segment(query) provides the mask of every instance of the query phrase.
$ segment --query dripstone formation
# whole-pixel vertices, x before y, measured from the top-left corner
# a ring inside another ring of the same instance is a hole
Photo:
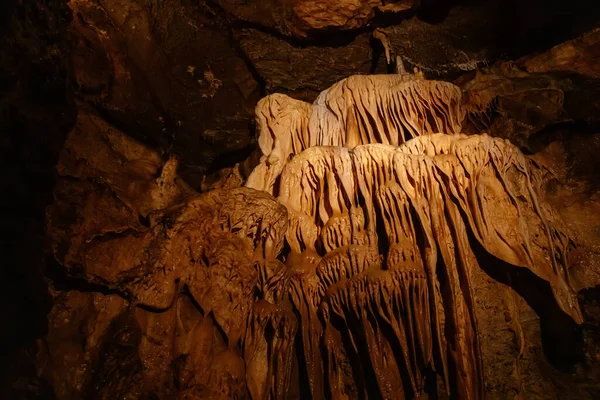
[[[583,319],[571,281],[568,256],[573,245],[568,230],[547,200],[543,182],[549,170],[506,140],[482,134],[462,135],[467,115],[486,112],[487,105],[470,104],[459,87],[447,82],[427,80],[418,73],[350,77],[325,90],[312,105],[277,93],[261,100],[256,109],[261,159],[242,187],[197,193],[177,176],[177,158],[166,159],[107,125],[91,110],[83,108],[62,152],[54,204],[48,209],[48,228],[54,257],[70,278],[99,290],[92,293],[54,288],[55,303],[47,336],[38,349],[38,369],[60,399],[94,398],[269,399],[443,398],[480,399],[495,390],[493,349],[505,342],[498,324],[485,310],[486,304],[505,291],[483,271],[492,261],[502,268],[528,270],[536,283],[551,288],[543,301],[553,304],[578,324]],[[525,338],[517,323],[511,328],[522,341],[514,359],[518,371]],[[527,393],[517,371],[516,379],[507,376],[503,385]]]

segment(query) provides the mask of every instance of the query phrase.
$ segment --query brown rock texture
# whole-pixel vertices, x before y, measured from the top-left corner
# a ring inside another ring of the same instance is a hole
[[[320,31],[329,30],[339,31],[360,29],[368,25],[376,15],[376,13],[397,13],[409,10],[416,6],[418,2],[414,0],[395,0],[391,1],[371,0],[364,1],[356,0],[285,0],[281,1],[275,0],[260,1],[256,0],[247,1],[233,0],[218,0],[217,3],[226,11],[242,21],[249,22],[274,29],[285,35],[291,35],[303,38]]]
[[[547,52],[538,55],[526,57],[519,61],[528,72],[571,71],[586,76],[593,78],[600,78],[600,70],[598,66],[598,60],[600,57],[600,30],[596,29],[573,40],[566,42],[554,47]]]
[[[475,74],[474,78],[461,84],[462,89],[465,93],[465,112],[468,118],[474,125],[471,130],[488,132],[494,136],[508,138],[515,144],[524,149],[531,150],[532,144],[532,137],[546,128],[559,122],[569,120],[570,116],[565,108],[565,97],[569,94],[571,84],[550,75],[540,74],[531,74],[521,69],[515,64],[511,62],[499,62],[491,66],[483,69]]]
[[[53,253],[69,274],[113,293],[107,296],[74,292],[58,293],[50,317],[52,329],[46,341],[48,350],[38,363],[42,375],[54,383],[56,396],[63,398],[93,397],[100,398],[115,396],[136,398],[155,392],[168,397],[178,393],[185,398],[211,397],[240,398],[250,393],[263,393],[266,386],[277,383],[279,391],[291,372],[281,371],[272,353],[261,355],[266,335],[272,328],[281,334],[279,348],[288,370],[296,324],[295,315],[272,303],[282,296],[277,289],[283,266],[274,258],[281,250],[287,222],[287,211],[266,193],[244,188],[211,191],[203,196],[195,193],[175,175],[176,160],[163,161],[158,154],[103,123],[93,114],[80,112],[77,123],[66,142],[58,169],[61,178],[55,192],[56,200],[48,211]],[[120,346],[121,340],[134,347],[133,370],[105,371],[104,346]],[[81,334],[87,345],[73,347]],[[246,384],[246,375],[261,377],[251,380],[252,386]],[[247,325],[254,326],[247,340]],[[262,378],[263,371],[271,371],[269,377]],[[124,330],[115,337],[111,336],[115,330]]]
[[[241,49],[248,58],[260,76],[264,77],[265,88],[268,92],[293,94],[297,97],[316,95],[322,90],[347,77],[358,72],[366,74],[370,73],[373,55],[369,44],[370,34],[359,35],[344,46],[329,48],[318,46],[309,46],[298,48],[288,41],[260,31],[255,29],[244,29],[236,34]]]
[[[242,59],[237,56],[236,49],[231,45],[225,22],[217,17],[203,4],[195,5],[173,1],[159,3],[119,1],[73,1],[69,4],[75,16],[70,28],[74,65],[74,72],[78,90],[83,99],[95,106],[114,123],[131,132],[135,138],[160,149],[177,153],[189,168],[191,178],[195,177],[197,168],[203,172],[216,160],[225,154],[243,150],[251,144],[247,131],[248,119],[256,102],[260,97],[260,88]]]

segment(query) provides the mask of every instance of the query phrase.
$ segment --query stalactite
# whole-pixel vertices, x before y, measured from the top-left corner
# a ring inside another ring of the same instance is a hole
[[[271,95],[260,101],[256,109],[256,117],[259,129],[259,145],[264,155],[261,162],[248,179],[247,186],[277,194],[274,185],[284,166],[291,157],[310,147],[321,146],[342,146],[351,148],[362,144],[377,143],[399,145],[416,136],[441,132],[450,134],[460,132],[464,115],[462,108],[462,91],[451,83],[425,80],[420,74],[353,76],[339,82],[320,94],[313,105],[278,94]]]
[[[545,205],[536,189],[541,167],[524,157],[511,143],[484,135],[474,136],[437,134],[417,137],[398,147],[380,144],[358,146],[352,149],[341,147],[312,147],[295,156],[284,168],[279,181],[279,201],[288,208],[290,222],[286,239],[294,255],[287,263],[294,269],[308,257],[313,260],[310,268],[303,267],[302,279],[292,284],[293,302],[306,305],[300,314],[301,323],[310,326],[312,334],[326,335],[325,346],[341,346],[344,342],[346,357],[360,359],[365,370],[352,375],[364,377],[363,388],[376,382],[383,398],[397,398],[399,393],[416,398],[423,392],[423,373],[430,367],[443,376],[449,390],[463,398],[481,398],[483,391],[483,381],[470,281],[471,271],[479,266],[471,250],[470,233],[491,254],[511,264],[526,268],[550,283],[559,306],[577,321],[581,319],[574,292],[569,286],[567,268],[564,263],[567,234],[556,215]],[[326,333],[314,328],[315,313],[320,313]],[[314,357],[315,340],[312,336],[305,357]],[[340,320],[349,330],[334,334]],[[326,372],[331,381],[341,381],[335,372]],[[340,353],[329,348],[328,361]],[[328,389],[340,395],[339,386]],[[322,361],[323,368],[336,368]],[[328,322],[331,317],[338,321],[337,325]]]
[[[255,399],[263,399],[284,398],[290,394],[292,390],[289,386],[292,379],[292,368],[294,364],[294,344],[297,327],[296,319],[292,312],[285,310],[266,301],[262,300],[255,303],[248,324],[247,333],[244,343],[244,358],[246,365],[246,379],[248,383],[250,395]]]

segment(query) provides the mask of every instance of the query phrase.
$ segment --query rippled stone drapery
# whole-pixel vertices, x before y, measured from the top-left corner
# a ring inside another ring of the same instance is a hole
[[[452,134],[460,132],[463,118],[461,89],[447,82],[425,80],[420,74],[353,76],[339,82],[322,93],[312,105],[280,94],[271,95],[260,101],[256,109],[256,117],[259,128],[259,145],[264,155],[260,163],[249,177],[247,186],[274,193],[273,186],[289,158],[310,147],[319,146],[340,146],[353,147],[361,144],[378,143],[398,145],[416,136],[441,132]]]
[[[90,294],[71,292],[57,294],[46,346],[40,357],[40,374],[52,382],[58,398],[106,398],[154,395],[164,398],[300,398],[419,398],[436,384],[440,393],[476,400],[484,395],[484,377],[471,278],[481,262],[472,247],[476,243],[497,259],[528,270],[551,286],[556,303],[578,323],[582,318],[570,284],[566,257],[569,235],[539,190],[543,169],[507,141],[483,135],[460,135],[464,111],[461,91],[454,85],[405,74],[396,76],[360,76],[348,78],[323,93],[312,106],[278,94],[267,97],[257,107],[262,159],[244,187],[198,194],[176,176],[177,159],[166,160],[102,122],[90,112],[81,113],[65,147],[58,168],[61,178],[47,216],[53,254],[69,275],[107,292]],[[63,344],[83,341],[87,345],[73,349]],[[87,328],[70,329],[70,318]]]
[[[416,138],[399,147],[380,145],[365,145],[350,149],[339,147],[317,147],[306,150],[288,163],[281,176],[279,201],[288,207],[290,224],[286,238],[292,252],[308,256],[288,263],[291,268],[301,264],[302,274],[292,279],[292,298],[301,315],[301,325],[306,324],[311,328],[301,330],[313,350],[325,345],[330,355],[340,347],[363,362],[349,364],[362,371],[353,371],[353,376],[374,375],[383,398],[398,398],[399,392],[411,397],[423,392],[424,374],[428,366],[439,372],[461,398],[480,398],[482,394],[480,360],[470,281],[471,270],[479,266],[468,241],[471,233],[490,254],[511,264],[527,268],[550,283],[560,307],[577,321],[581,319],[574,291],[569,286],[565,259],[568,237],[554,213],[540,201],[534,187],[540,183],[538,167],[525,158],[515,147],[501,140],[488,137],[438,134]],[[339,379],[340,365],[326,365],[322,359],[307,368],[315,370],[314,383],[323,372],[333,382]],[[338,341],[324,339],[321,332],[312,325],[319,320],[324,321],[325,330],[338,330]],[[367,395],[368,379],[358,384]],[[306,355],[307,363],[319,351]],[[339,395],[350,395],[338,387]]]
[[[559,307],[580,323],[582,318],[569,279],[566,256],[570,238],[555,212],[544,202],[540,189],[543,168],[530,160],[509,142],[484,135],[467,136],[458,134],[464,115],[459,90],[450,85],[403,76],[369,77],[359,76],[343,81],[323,93],[313,106],[278,95],[265,98],[257,109],[263,158],[246,185],[273,192],[288,210],[290,221],[286,239],[291,251],[286,264],[290,270],[290,297],[298,314],[307,374],[313,397],[352,398],[376,395],[386,398],[418,397],[424,394],[425,375],[434,370],[451,393],[461,398],[482,398],[484,385],[470,275],[479,263],[471,247],[474,239],[490,254],[510,264],[528,269],[550,284]],[[397,85],[376,85],[393,80]]]

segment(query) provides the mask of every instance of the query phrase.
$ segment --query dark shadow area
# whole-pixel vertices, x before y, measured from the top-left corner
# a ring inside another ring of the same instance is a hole
[[[592,288],[585,289],[579,292],[579,301],[584,317],[585,321],[582,326],[587,337],[586,340],[587,347],[591,347],[588,351],[597,352],[600,348],[600,285]]]
[[[600,152],[600,124],[595,124],[591,125],[580,121],[572,121],[553,125],[530,137],[530,143],[536,151],[540,151],[552,143],[558,141],[564,150],[566,164],[569,168],[566,172],[566,178],[579,182],[584,183],[584,193],[592,197],[600,188],[600,158],[597,156]]]
[[[420,6],[417,15],[418,18],[428,23],[435,24],[441,23],[448,15],[450,11],[461,0],[421,0]],[[477,3],[481,3],[483,1],[477,1]]]
[[[349,335],[349,331],[345,320],[332,312],[329,322],[333,328],[340,332],[341,343],[340,344],[344,349],[344,353],[348,357],[348,361],[356,388],[357,391],[356,396],[357,399],[364,400],[364,392],[365,392],[362,363],[357,353],[353,350],[353,346]],[[329,366],[328,353],[323,349],[322,354],[324,355],[325,377],[324,383],[328,383],[329,373]],[[328,398],[332,398],[329,392],[330,387],[326,384]]]
[[[142,372],[143,368],[138,352],[138,346],[142,338],[142,333],[132,309],[127,309],[110,323],[107,333],[103,337],[97,361],[94,366],[95,368],[83,392],[86,399],[109,400],[123,397],[132,392],[132,388],[141,387],[141,381],[139,377]]]
[[[48,283],[51,283],[55,290],[60,291],[76,290],[82,292],[93,292],[100,293],[104,295],[118,294],[127,299],[127,294],[117,290],[111,289],[104,285],[92,283],[78,275],[84,276],[83,271],[79,274],[73,271],[66,272],[68,271],[58,262],[51,256],[49,255],[45,257],[44,267],[44,275]],[[48,299],[50,303],[52,299]]]
[[[0,40],[0,160],[2,175],[0,182],[0,217],[2,221],[0,248],[4,257],[0,271],[0,300],[3,305],[0,317],[5,327],[0,335],[1,348],[0,377],[0,397],[8,399],[17,398],[16,392],[32,397],[49,398],[51,391],[35,377],[33,365],[34,341],[45,333],[47,325],[46,316],[52,306],[44,277],[45,208],[51,202],[57,158],[67,133],[74,123],[76,113],[69,86],[68,55],[60,51],[71,14],[63,1],[39,0],[1,2],[0,13],[3,22]]]
[[[298,368],[298,372],[299,392],[301,399],[312,399],[310,384],[309,383],[307,367],[304,348],[304,344],[302,338],[301,316],[299,310],[294,310],[298,323],[298,329],[294,341],[295,341],[294,345]]]
[[[560,309],[555,299],[549,284],[525,268],[510,265],[488,253],[475,239],[471,238],[471,245],[482,269],[495,280],[513,288],[528,304],[536,312],[540,319],[540,324],[542,347],[547,360],[553,367],[564,373],[572,373],[576,365],[584,361],[583,340],[582,329],[566,314]]]
[[[600,124],[593,124],[593,125],[580,121],[563,121],[549,126],[530,136],[527,144],[533,153],[539,152],[552,143],[556,141],[567,141],[586,136],[595,134],[600,132]]]
[[[207,174],[213,173],[224,168],[231,167],[238,163],[243,161],[248,158],[251,154],[256,148],[255,144],[243,148],[226,153],[218,157],[210,163],[207,170]]]
[[[165,120],[164,127],[162,132],[158,132],[150,126],[143,126],[143,122],[135,119],[129,118],[121,112],[117,110],[108,110],[102,107],[95,107],[94,110],[103,120],[119,131],[124,132],[130,137],[149,147],[157,150],[163,154],[167,154],[173,145],[172,135],[168,134],[174,130],[174,123],[165,113]]]
[[[421,0],[421,5],[416,16],[421,20],[431,24],[438,24],[443,23],[454,7],[472,7],[483,6],[483,10],[488,9],[488,5],[498,4],[497,10],[500,23],[495,34],[496,39],[495,43],[489,43],[490,47],[497,46],[498,53],[504,53],[509,57],[544,50],[560,42],[571,39],[583,33],[597,25],[600,20],[600,3],[587,0],[573,0],[567,4],[560,0]]]

